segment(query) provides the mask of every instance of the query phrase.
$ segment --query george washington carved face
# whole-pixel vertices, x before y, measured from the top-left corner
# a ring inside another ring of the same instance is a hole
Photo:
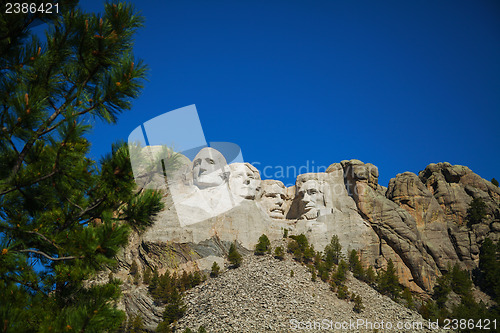
[[[223,155],[218,151],[212,148],[206,147],[201,150],[196,156],[193,161],[193,165],[192,169],[193,175],[193,183],[200,189],[218,186],[226,182],[228,177],[227,164]]]

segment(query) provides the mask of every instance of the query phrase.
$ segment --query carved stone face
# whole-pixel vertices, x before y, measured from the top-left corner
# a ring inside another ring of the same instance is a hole
[[[273,184],[269,184],[265,186],[262,186],[262,190],[261,205],[271,218],[280,219],[285,219],[285,214],[284,205],[286,197],[285,188],[275,183]]]
[[[231,172],[229,182],[231,191],[236,195],[249,200],[255,199],[256,194],[260,184],[260,177],[257,170],[253,170],[246,164],[239,163],[235,163],[230,165]]]
[[[320,210],[326,208],[324,197],[321,187],[321,185],[318,181],[314,180],[308,180],[301,185],[298,192],[300,196],[301,200],[300,209],[301,213],[300,217],[303,219],[316,219]]]
[[[226,180],[226,168],[227,164],[223,155],[218,151],[212,148],[206,147],[201,150],[196,156],[193,161],[193,166],[192,170],[193,174],[193,182],[197,187],[202,188],[214,187],[223,184]]]

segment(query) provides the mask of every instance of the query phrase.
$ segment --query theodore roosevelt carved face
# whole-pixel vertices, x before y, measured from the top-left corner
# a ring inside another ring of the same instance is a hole
[[[260,204],[265,211],[271,218],[280,219],[285,219],[285,209],[284,205],[286,198],[286,191],[285,187],[282,182],[276,181],[271,182],[263,182],[262,185],[261,192],[262,192]]]

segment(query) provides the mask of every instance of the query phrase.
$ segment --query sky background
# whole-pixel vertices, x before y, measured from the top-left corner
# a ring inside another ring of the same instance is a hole
[[[123,140],[139,125],[166,112],[192,104],[196,105],[207,141],[224,141],[239,144],[246,162],[257,162],[260,170],[269,165],[267,174],[289,185],[295,181],[293,172],[284,178],[271,175],[282,168],[308,166],[308,171],[347,159],[357,159],[379,166],[379,184],[386,186],[391,178],[405,171],[418,172],[431,163],[446,162],[468,166],[485,179],[500,178],[500,1],[383,1],[291,1],[221,1],[174,1],[142,0],[133,2],[146,18],[145,27],[137,33],[135,55],[149,64],[150,72],[141,97],[134,102],[132,110],[121,115],[116,125],[97,123],[92,134],[88,136],[92,143],[92,156],[96,158],[110,151],[112,142]],[[103,11],[103,1],[82,0],[80,4],[85,11]]]

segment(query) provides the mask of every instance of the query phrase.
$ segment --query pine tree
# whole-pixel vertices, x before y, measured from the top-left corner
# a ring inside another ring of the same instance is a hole
[[[143,276],[143,283],[147,285],[149,285],[151,281],[152,276],[152,272],[151,268],[147,267],[144,271]]]
[[[262,255],[270,251],[269,246],[270,248],[270,242],[268,238],[264,233],[263,235],[261,235],[257,244],[256,243],[254,254],[257,255]]]
[[[365,279],[367,283],[373,286],[375,284],[376,280],[376,275],[374,270],[372,266],[370,265],[366,271],[365,278]]]
[[[377,288],[379,291],[388,295],[395,299],[399,298],[400,294],[401,288],[399,284],[399,279],[394,266],[392,259],[389,259],[387,266],[387,269],[380,274]]]
[[[280,246],[279,246],[275,248],[274,254],[275,258],[280,259],[278,260],[283,260],[284,258],[284,251],[282,247]]]
[[[443,308],[444,307],[446,302],[447,302],[448,296],[452,289],[451,286],[451,280],[450,273],[448,272],[437,278],[436,283],[433,289],[433,298],[436,302],[436,304],[439,308]],[[449,270],[451,270],[451,268],[449,265]]]
[[[356,295],[358,296],[353,297],[354,305],[353,310],[358,313],[363,312],[361,311],[365,308],[364,307],[362,303],[362,299],[360,295]]]
[[[481,223],[486,216],[486,205],[482,199],[480,198],[474,198],[471,202],[467,211],[467,225],[470,227],[476,224]]]
[[[499,183],[498,180],[497,180],[494,178],[492,178],[491,181],[492,184],[498,187],[499,187]]]
[[[236,268],[240,266],[242,261],[242,257],[240,253],[239,253],[236,248],[236,244],[235,242],[231,244],[228,254],[228,259],[231,264],[234,267],[232,268]]]
[[[163,318],[166,323],[171,324],[175,322],[183,316],[186,310],[186,306],[182,300],[182,295],[178,292],[177,288],[174,288],[169,297],[169,301],[166,306],[163,314]]]
[[[316,269],[313,267],[315,266],[311,267],[311,280],[312,282],[316,282],[317,278],[317,276]]]
[[[131,323],[129,331],[131,333],[141,333],[146,332],[144,325],[143,319],[140,315],[136,315],[134,319]]]
[[[324,250],[324,258],[327,264],[327,266],[330,270],[333,264],[338,264],[340,260],[342,257],[342,247],[339,241],[339,239],[337,235],[333,235],[330,244],[327,245]]]
[[[342,258],[336,270],[332,276],[332,277],[334,281],[337,285],[340,285],[346,280],[347,276],[346,276],[348,269],[348,265]]]
[[[480,248],[479,263],[479,268],[476,274],[476,282],[481,289],[493,298],[494,298],[497,303],[500,303],[500,260],[496,258],[500,258],[500,241],[495,245],[490,238],[486,238]]]
[[[451,272],[451,287],[454,292],[462,296],[466,296],[472,293],[472,282],[470,278],[468,270],[461,270],[457,264],[455,264]]]
[[[304,234],[299,234],[301,235],[294,235],[289,237],[296,241],[297,244],[301,253],[304,253],[309,246],[309,244],[307,238]]]
[[[338,285],[337,290],[337,297],[340,299],[347,299],[348,297],[348,291],[349,293],[347,286],[343,285]]]
[[[357,251],[353,249],[350,253],[349,258],[349,268],[353,273],[354,277],[358,278],[359,279],[363,279],[364,277],[364,271],[360,261],[358,257]]]
[[[201,271],[195,271],[192,276],[192,284],[191,288],[200,284],[203,280],[202,276],[200,272]]]
[[[404,299],[406,303],[406,307],[410,308],[411,309],[416,309],[416,305],[411,292],[409,288],[407,287],[403,288],[402,297]]]
[[[137,286],[140,282],[141,275],[140,275],[138,267],[137,262],[134,260],[130,268],[130,273],[133,277],[133,283]]]
[[[92,277],[98,271],[116,265],[115,255],[127,242],[130,229],[141,230],[152,222],[152,216],[161,209],[161,193],[149,190],[136,192],[127,146],[123,144],[114,145],[109,154],[97,162],[88,157],[90,145],[84,135],[89,132],[88,117],[115,123],[119,114],[131,107],[132,100],[139,95],[147,70],[143,63],[134,59],[132,52],[134,34],[144,21],[131,6],[123,3],[106,4],[103,14],[86,14],[76,7],[77,0],[60,0],[59,5],[60,14],[0,14],[0,191],[0,322],[4,331],[14,332],[35,331],[66,331],[70,326],[72,331],[110,331],[116,329],[124,319],[124,314],[113,305],[121,295],[118,279],[101,285],[84,285],[83,281]],[[30,35],[30,27],[43,22],[47,28],[46,42]],[[134,205],[146,207],[139,213],[129,208]],[[38,6],[44,1],[32,0]]]
[[[310,262],[313,258],[315,254],[315,252],[313,244],[312,244],[309,246],[304,250],[303,257],[304,262],[306,263]]]
[[[148,289],[151,294],[158,288],[159,282],[159,275],[157,269],[155,268],[153,272],[153,274],[151,280],[149,284]]]
[[[218,264],[214,260],[212,267],[211,266],[211,271],[210,276],[213,278],[218,276],[220,272],[220,268]]]

